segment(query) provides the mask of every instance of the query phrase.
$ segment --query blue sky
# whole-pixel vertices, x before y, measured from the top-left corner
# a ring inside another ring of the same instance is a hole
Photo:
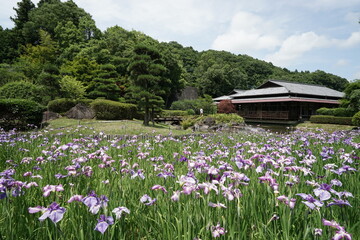
[[[118,25],[126,29],[140,31],[160,41],[176,41],[184,46],[190,46],[199,51],[210,49],[230,51],[235,54],[246,54],[256,58],[272,62],[275,66],[285,67],[291,70],[308,71],[323,70],[340,76],[349,80],[360,79],[360,4],[360,0],[215,0],[90,0],[73,0],[76,4],[92,15],[97,25],[101,30],[105,30],[109,27]],[[16,0],[0,0],[1,5],[0,14],[0,25],[4,28],[10,28],[14,26],[8,18],[16,13],[11,9],[16,6]]]

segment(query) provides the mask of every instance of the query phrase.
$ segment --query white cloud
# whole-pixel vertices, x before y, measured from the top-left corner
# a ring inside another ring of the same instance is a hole
[[[215,16],[215,11],[211,11],[211,4],[207,4],[203,1],[184,0],[180,2],[176,1],[158,0],[149,0],[145,1],[141,0],[123,1],[109,0],[93,1],[77,0],[78,5],[86,9],[87,11],[92,13],[95,19],[102,19],[96,21],[101,26],[107,25],[107,27],[118,25],[125,27],[142,31],[147,31],[148,34],[162,32],[175,33],[185,35],[189,35],[203,30],[211,26],[210,22],[214,20]]]
[[[341,9],[346,8],[359,6],[359,1],[357,0],[310,0],[306,1],[302,0],[299,0],[298,3],[299,5],[303,5],[312,10],[321,11],[332,9]]]
[[[348,39],[342,40],[336,40],[336,41],[338,44],[338,46],[346,48],[352,47],[360,44],[360,32],[353,32]]]
[[[320,36],[313,32],[304,33],[293,35],[284,40],[279,50],[273,54],[267,56],[266,58],[267,60],[279,65],[282,66],[289,64],[289,62],[302,56],[306,52],[313,50],[315,48],[327,47],[331,45],[331,41],[329,41],[325,36]]]
[[[347,22],[355,24],[358,24],[360,20],[360,13],[359,11],[357,12],[350,12],[346,14],[345,19]]]
[[[240,11],[232,18],[230,26],[226,33],[218,36],[214,41],[212,45],[212,49],[232,51],[230,52],[246,53],[252,50],[273,50],[281,44],[280,37],[280,31],[276,29],[271,21],[265,20],[259,16],[252,13]]]
[[[305,53],[316,49],[323,48],[337,47],[338,48],[350,48],[360,44],[360,32],[354,32],[346,39],[341,39],[329,38],[325,36],[321,36],[313,32],[308,32],[289,36],[281,45],[280,49],[276,52],[267,56],[266,60],[273,62],[275,64],[282,66],[287,66],[299,58]]]
[[[348,65],[348,60],[344,59],[340,59],[336,62],[336,66],[339,66],[340,67]]]

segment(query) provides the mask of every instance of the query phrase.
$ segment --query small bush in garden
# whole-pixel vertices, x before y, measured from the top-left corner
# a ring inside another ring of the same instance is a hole
[[[324,108],[317,109],[316,112],[317,114],[322,115],[334,115],[334,110],[333,108],[329,108],[323,107]]]
[[[356,126],[360,126],[360,111],[356,113],[352,118],[352,124]]]
[[[186,119],[182,121],[182,125],[183,129],[186,129],[195,125],[195,124],[199,124],[203,123],[205,119],[209,119],[210,118],[214,120],[216,124],[235,125],[241,124],[244,123],[244,119],[240,116],[237,114],[214,114],[210,115],[197,117],[189,117]]]
[[[334,116],[345,117],[351,117],[356,113],[353,109],[343,108],[334,108],[333,110],[333,114]]]
[[[196,114],[194,110],[193,109],[189,109],[186,111],[188,115],[195,115]]]
[[[137,114],[137,109],[136,105],[132,104],[116,102],[116,101],[107,100],[99,99],[91,103],[91,107],[93,108],[95,112],[95,116],[97,119],[106,120],[114,120],[129,119],[133,119]]]
[[[41,104],[46,102],[47,96],[45,96],[44,89],[42,86],[33,84],[33,83],[28,82],[24,81],[18,81],[16,82],[12,82],[8,83],[1,87],[0,88],[0,98],[9,98],[26,99],[31,100],[37,102]]]
[[[192,109],[196,115],[200,113],[200,109],[203,109],[203,113],[206,115],[208,114],[212,114],[216,113],[217,109],[216,105],[214,105],[211,97],[209,96],[205,96],[204,98],[200,98],[192,100],[184,100],[176,101],[172,103],[171,108],[173,110],[180,110],[187,111],[190,109]]]
[[[161,115],[161,116],[166,117],[181,116],[187,116],[188,114],[188,112],[187,111],[179,110],[162,110]]]
[[[6,129],[4,130],[9,130],[14,128],[21,129],[26,129],[30,125],[40,126],[42,119],[42,115],[46,108],[38,103],[30,100],[22,99],[0,99],[0,127]]]
[[[232,100],[222,100],[218,105],[218,113],[236,113],[236,110],[234,104],[230,101]]]
[[[56,99],[49,102],[47,106],[49,111],[55,112],[60,114],[64,114],[65,113],[75,106],[80,103],[87,105],[85,106],[90,106],[90,104],[95,100],[89,99],[78,99],[60,98],[61,99]]]
[[[193,126],[198,122],[204,118],[203,116],[188,116],[181,122],[181,126],[182,126],[184,130],[188,129],[188,128]]]
[[[59,98],[61,99],[56,99],[49,102],[47,106],[49,111],[55,112],[61,114],[66,112],[76,105],[77,103],[74,99],[64,98]]]

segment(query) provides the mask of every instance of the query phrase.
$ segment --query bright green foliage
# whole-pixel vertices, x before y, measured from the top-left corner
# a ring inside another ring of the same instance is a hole
[[[93,22],[89,14],[82,9],[77,6],[74,1],[70,1],[62,2],[58,0],[48,1],[39,4],[37,8],[33,9],[29,14],[29,20],[24,25],[23,33],[27,43],[35,43],[39,39],[37,33],[38,29],[43,29],[51,34],[51,36],[55,36],[55,30],[58,24],[62,23],[63,25],[70,21],[78,28],[83,28],[81,29],[86,30],[86,24],[82,27],[80,27],[81,18],[85,17],[89,19]],[[99,31],[96,29],[91,29],[94,31]],[[85,40],[85,31],[83,37]]]
[[[352,124],[356,126],[360,126],[360,111],[358,112],[353,116],[352,120]]]
[[[179,110],[162,110],[160,115],[163,117],[167,117],[182,116],[187,116],[188,114],[188,112],[187,111]]]
[[[69,21],[65,23],[60,21],[54,30],[55,32],[55,36],[61,48],[65,49],[66,48],[81,41],[82,40],[81,31],[76,27],[72,21]]]
[[[16,65],[25,75],[29,79],[34,82],[36,82],[36,80],[43,69],[45,65],[51,63],[55,61],[57,54],[57,50],[58,50],[56,42],[53,41],[50,35],[46,31],[40,30],[40,39],[41,37],[40,45],[35,45],[27,44],[24,49],[24,54],[21,55]]]
[[[4,86],[0,87],[0,98],[14,98],[31,100],[40,103],[44,104],[45,102],[44,98],[45,92],[44,87],[30,83],[31,82],[21,81],[17,81],[15,82],[11,82],[4,85]]]
[[[107,100],[98,99],[91,103],[91,106],[95,112],[95,116],[97,119],[106,120],[111,120],[132,119],[136,116],[137,112],[137,109],[136,105],[132,104],[123,103]]]
[[[334,108],[330,108],[322,107],[324,108],[320,108],[316,110],[316,113],[320,115],[334,115]]]
[[[145,113],[144,118],[144,125],[149,125],[150,113],[154,114],[155,110],[164,103],[164,102],[160,96],[166,94],[168,90],[166,86],[168,86],[170,80],[164,76],[167,69],[163,64],[162,57],[159,52],[154,49],[147,46],[139,45],[135,47],[133,60],[129,67],[131,82],[132,80],[131,91],[132,97],[139,100],[139,106],[143,108]]]
[[[13,128],[22,129],[26,129],[28,124],[32,124],[38,126],[41,124],[43,111],[45,111],[45,107],[33,101],[24,99],[0,99],[0,127],[5,128],[3,129],[9,130]]]
[[[59,82],[61,91],[63,96],[67,98],[75,99],[82,98],[85,96],[86,92],[86,88],[83,84],[82,82],[76,80],[76,78],[69,76],[64,76]]]
[[[342,104],[343,106],[354,110],[355,111],[356,111],[360,110],[360,79],[350,83],[344,90],[345,96],[342,102]]]
[[[65,113],[77,104],[75,100],[74,99],[64,98],[59,98],[61,99],[57,99],[49,101],[47,105],[48,110],[54,112],[61,114]]]
[[[176,110],[182,110],[187,111],[188,109],[192,109],[195,113],[196,114],[200,114],[200,109],[203,109],[204,114],[212,114],[216,113],[217,109],[217,106],[213,104],[212,98],[208,95],[205,95],[205,98],[200,98],[193,100],[182,100],[173,102],[171,106],[171,109]]]
[[[82,57],[78,56],[80,57],[75,57],[75,59],[71,61],[69,61],[62,65],[60,69],[61,74],[68,75],[75,77],[77,80],[82,82],[86,86],[88,86],[92,80],[92,79],[96,77],[96,74],[99,67],[96,61],[90,59],[86,57]]]
[[[119,77],[116,71],[115,70],[115,66],[114,66],[110,64],[106,64],[104,65],[100,65],[100,69],[97,74],[97,77],[93,79],[89,85],[88,90],[88,97],[94,99],[99,98],[103,98],[115,101],[119,99],[120,95],[120,89],[117,84],[119,83]]]
[[[350,117],[342,117],[327,115],[313,115],[310,117],[310,121],[313,123],[318,123],[331,124],[348,125],[352,125],[352,118]]]
[[[0,87],[6,84],[6,83],[18,81],[22,81],[26,80],[26,79],[25,75],[21,72],[17,71],[17,70],[13,65],[5,64],[0,64]]]
[[[240,116],[237,114],[210,114],[212,115],[203,116],[199,116],[189,117],[182,122],[182,126],[185,130],[186,129],[195,125],[196,124],[202,124],[206,119],[210,118],[214,120],[216,125],[217,124],[226,125],[232,126],[230,125],[237,125],[242,124],[244,123],[244,119]]]

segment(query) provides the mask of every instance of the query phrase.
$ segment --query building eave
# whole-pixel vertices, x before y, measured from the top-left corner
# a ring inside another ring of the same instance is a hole
[[[276,102],[307,102],[318,103],[335,104],[339,105],[341,103],[337,100],[321,99],[314,98],[310,98],[294,97],[288,96],[288,97],[261,98],[257,98],[237,99],[233,99],[232,102],[234,104],[256,103]]]

